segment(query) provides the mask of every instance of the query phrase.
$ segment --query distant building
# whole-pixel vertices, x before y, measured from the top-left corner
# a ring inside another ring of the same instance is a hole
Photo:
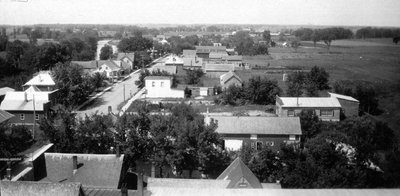
[[[151,72],[155,71],[166,72],[172,75],[175,74],[177,74],[177,67],[175,66],[168,66],[157,64],[155,65],[150,68],[147,69]]]
[[[233,72],[234,71],[229,71],[229,72],[224,74],[220,76],[220,84],[223,90],[224,89],[225,89],[232,85],[238,86],[242,86],[243,82],[240,77]]]
[[[226,52],[226,47],[224,46],[196,46],[196,55],[201,58],[205,59],[209,59],[210,57],[210,53],[219,53],[223,54],[228,52]]]
[[[172,89],[172,77],[168,76],[148,76],[144,79],[145,81],[145,87],[147,92],[146,94],[146,98],[184,98],[184,90]]]
[[[73,183],[69,182],[63,183],[56,182],[56,183],[30,182],[32,181],[0,181],[0,195],[5,196],[50,196],[85,196],[82,190],[80,183]]]
[[[163,60],[165,60],[164,63],[165,66],[182,66],[184,65],[184,61],[179,57],[174,55],[171,55],[167,57]]]
[[[244,145],[259,150],[265,147],[267,147],[273,150],[279,150],[282,143],[287,144],[298,144],[300,141],[300,137],[302,133],[299,117],[258,117],[240,116],[242,117],[234,116],[206,116],[205,120],[208,124],[213,119],[218,126],[216,132],[222,136],[226,149],[235,150],[239,150]]]
[[[345,116],[358,116],[359,106],[359,101],[349,96],[342,95],[333,93],[329,93],[331,97],[282,97],[276,96],[276,114],[279,116],[286,117],[297,116],[303,111],[313,111],[321,120],[326,121],[340,121],[341,117],[341,110]]]
[[[239,55],[233,55],[229,56],[226,56],[222,57],[222,61],[226,61],[224,62],[227,63],[234,64],[236,68],[237,67],[240,67],[243,63],[243,56]]]
[[[71,64],[76,64],[82,67],[83,68],[83,72],[86,74],[92,75],[94,73],[98,70],[99,66],[99,62],[105,62],[103,61],[98,61],[95,60],[91,61],[71,61]]]
[[[50,71],[41,71],[37,73],[33,78],[23,85],[24,89],[26,89],[32,86],[38,87],[37,88],[41,91],[51,91],[55,90],[55,82],[52,76]]]
[[[122,61],[130,65],[130,69],[133,70],[134,62],[135,58],[135,54],[133,52],[131,53],[118,53],[117,56],[116,60],[118,61]]]
[[[212,78],[218,78],[222,75],[231,71],[234,71],[235,69],[235,68],[234,64],[224,64],[210,63],[206,63],[204,66],[203,71],[204,71],[206,76]]]
[[[183,57],[189,58],[192,57],[192,58],[196,57],[196,50],[186,50],[188,49],[185,50],[184,48],[183,53]]]

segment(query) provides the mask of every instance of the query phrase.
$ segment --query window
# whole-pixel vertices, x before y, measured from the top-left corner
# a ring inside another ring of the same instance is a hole
[[[251,142],[251,149],[255,149],[255,142]]]
[[[267,146],[274,146],[274,142],[272,141],[266,141],[265,144]]]
[[[25,115],[24,114],[20,114],[20,120],[24,120],[25,119]]]
[[[294,110],[288,110],[288,116],[292,117],[295,116]]]
[[[289,140],[296,140],[296,136],[294,135],[289,135]]]
[[[39,120],[39,114],[35,114],[35,120]]]
[[[155,87],[155,82],[153,80],[152,85],[152,87]]]
[[[321,110],[320,116],[333,116],[333,110]]]
[[[164,82],[161,82],[161,85],[159,86],[163,87],[164,86]]]
[[[257,141],[256,144],[256,149],[258,150],[262,150],[262,148],[263,142],[261,141]]]

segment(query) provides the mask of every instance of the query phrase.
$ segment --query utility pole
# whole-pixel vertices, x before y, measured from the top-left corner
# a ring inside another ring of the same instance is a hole
[[[36,117],[35,102],[35,95],[33,92],[32,96],[33,94],[33,119],[34,123],[33,121],[32,137],[33,141],[35,138],[35,131],[36,121]]]
[[[125,101],[125,84],[123,84],[123,92],[124,90],[123,94],[124,98],[124,103]]]

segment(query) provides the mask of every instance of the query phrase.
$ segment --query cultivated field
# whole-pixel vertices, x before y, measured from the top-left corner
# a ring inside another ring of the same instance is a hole
[[[393,44],[391,39],[371,39],[367,40],[339,40],[333,41],[329,52],[324,44],[319,42],[314,49],[312,42],[304,42],[300,48],[296,51],[291,48],[270,48],[270,56],[258,56],[246,57],[245,61],[250,64],[260,66],[268,66],[269,68],[278,69],[284,68],[291,69],[299,69],[308,70],[315,65],[325,68],[330,74],[330,81],[332,84],[337,80],[364,80],[373,82],[380,96],[380,107],[384,112],[376,118],[387,121],[392,128],[400,131],[400,45]],[[252,71],[256,74],[262,74],[264,71]],[[283,80],[279,76],[275,76],[279,80]]]

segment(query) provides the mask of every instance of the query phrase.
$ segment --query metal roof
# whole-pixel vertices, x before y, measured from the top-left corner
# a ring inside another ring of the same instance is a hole
[[[235,186],[243,179],[247,181],[250,186],[250,188],[262,188],[262,186],[258,179],[252,172],[243,162],[238,156],[217,178],[217,180],[228,180],[230,181],[227,187],[225,188],[240,188]]]
[[[255,134],[278,135],[288,135],[292,134],[297,135],[302,135],[300,121],[299,117],[268,117],[250,116],[252,117],[246,116],[209,116],[216,121],[218,126],[216,132],[220,134]]]
[[[41,71],[34,77],[26,83],[25,82],[24,86],[29,86],[33,85],[40,86],[48,86],[55,85],[55,83],[51,75],[50,76],[50,71]]]
[[[350,96],[343,95],[334,93],[328,92],[329,93],[331,97],[336,97],[334,98],[342,99],[355,102],[359,102],[358,100]]]
[[[282,103],[281,107],[297,107],[304,108],[302,107],[321,108],[332,108],[332,107],[336,108],[340,108],[341,106],[339,102],[336,98],[332,97],[282,97],[277,97],[277,101]]]

